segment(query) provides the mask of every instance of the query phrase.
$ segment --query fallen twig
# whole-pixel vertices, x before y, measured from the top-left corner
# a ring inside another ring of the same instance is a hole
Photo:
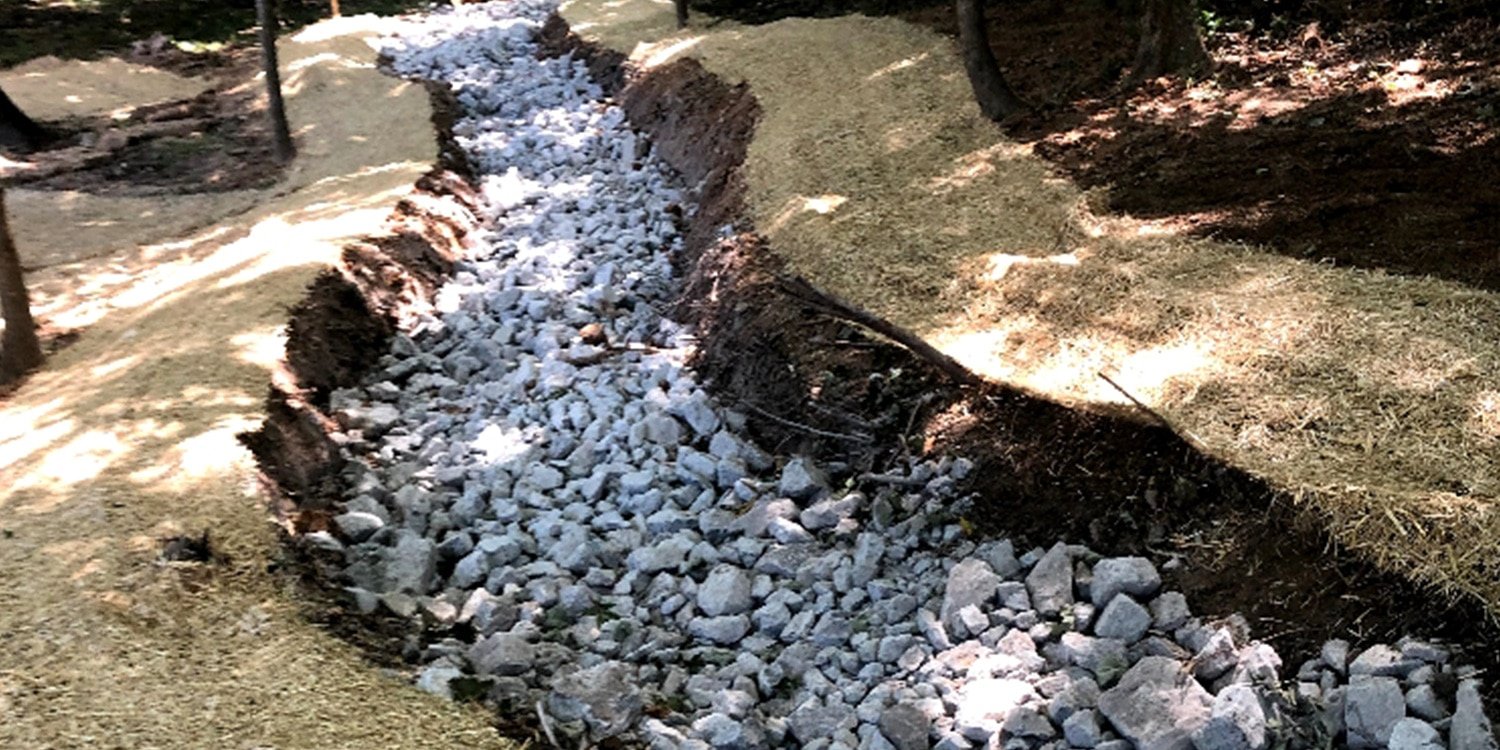
[[[858,480],[862,482],[871,482],[913,488],[925,487],[928,482],[911,477],[892,474],[865,473],[858,476]]]
[[[548,739],[549,743],[552,747],[559,747],[556,737],[553,731],[548,717],[543,706],[543,702],[539,700],[535,706],[539,721],[544,732]]]
[[[906,348],[914,355],[932,364],[959,384],[976,386],[982,384],[983,380],[951,357],[938,350],[914,334],[887,320],[853,305],[831,294],[815,288],[804,278],[794,275],[780,277],[780,284],[783,290],[791,296],[836,318],[860,325]]]
[[[1146,413],[1162,426],[1187,442],[1197,451],[1207,453],[1206,448],[1197,437],[1190,432],[1179,428],[1163,414],[1143,402],[1103,371],[1099,371],[1098,376],[1110,385],[1139,409]]]
[[[758,414],[781,425],[823,437],[867,444],[874,442],[874,437],[863,434],[854,434],[838,433],[819,429],[778,416],[750,402],[741,402],[747,407]]]

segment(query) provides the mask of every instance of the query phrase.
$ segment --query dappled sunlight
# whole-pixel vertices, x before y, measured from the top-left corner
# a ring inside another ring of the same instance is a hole
[[[1008,141],[1003,141],[990,146],[964,155],[955,159],[953,169],[945,174],[934,177],[927,181],[926,188],[941,194],[968,187],[981,178],[996,173],[997,163],[1009,160],[1031,157],[1032,152],[1031,145]]]
[[[1486,390],[1481,392],[1475,397],[1470,417],[1470,429],[1483,436],[1490,442],[1500,441],[1500,390]]]
[[[464,746],[493,747],[493,731],[478,717],[416,693],[366,667],[351,648],[299,617],[288,591],[267,572],[279,549],[253,461],[234,435],[260,423],[278,330],[322,266],[347,240],[380,234],[394,204],[429,165],[436,152],[425,91],[378,75],[367,39],[348,32],[360,22],[349,17],[296,35],[305,43],[350,44],[350,49],[289,50],[288,63],[332,50],[356,66],[325,58],[304,72],[333,67],[327,85],[309,84],[287,104],[301,148],[284,181],[268,190],[130,199],[99,195],[7,190],[11,221],[44,325],[87,328],[0,404],[0,562],[9,606],[0,609],[0,626],[13,659],[0,687],[27,686],[0,697],[6,737],[58,737],[64,745],[89,744],[91,734],[124,746],[207,747],[234,733],[238,744],[342,748],[350,739],[306,718],[309,694],[341,714],[372,709]],[[208,532],[222,560],[207,564],[161,560],[167,538]],[[218,715],[260,717],[252,732],[210,719]],[[249,612],[275,624],[246,635],[239,625]]]
[[[137,107],[193,97],[209,87],[208,80],[183,77],[158,68],[126,62],[117,58],[90,61],[61,59],[49,56],[35,59],[18,66],[0,71],[0,86],[26,113],[39,120],[56,120],[71,117],[126,116]]]
[[[643,44],[637,47],[631,54],[631,60],[638,60],[641,68],[647,70],[661,66],[674,60],[684,53],[701,43],[703,37],[696,36],[674,41],[666,41],[656,44]]]
[[[915,67],[919,65],[930,57],[930,53],[922,52],[890,64],[875,71],[868,76],[866,80],[872,80],[893,74],[893,73]]]
[[[1048,256],[1021,255],[1006,253],[993,253],[983,259],[987,267],[981,272],[979,279],[984,282],[991,283],[1001,282],[1012,269],[1020,265],[1037,264],[1050,264],[1069,267],[1079,265],[1082,252],[1076,251]]]
[[[131,481],[152,486],[158,490],[180,492],[189,489],[197,483],[217,477],[254,471],[253,460],[237,440],[237,435],[258,426],[261,419],[244,414],[229,414],[220,418],[213,428],[179,441],[163,454],[156,464],[136,470],[129,475]]]
[[[771,223],[768,229],[772,232],[779,231],[789,222],[798,217],[809,213],[819,216],[828,216],[836,211],[849,200],[847,196],[830,194],[812,197],[796,196],[788,200],[784,208]]]
[[[241,333],[233,337],[229,343],[238,349],[235,355],[241,361],[270,371],[279,366],[284,355],[286,342],[286,334],[285,327],[279,325],[266,330]]]
[[[94,479],[132,449],[130,444],[122,438],[118,429],[94,429],[77,435],[67,442],[48,451],[38,465],[11,485],[12,491],[19,492],[34,489],[46,490],[42,500],[36,500],[16,510],[25,513],[48,512],[67,499],[66,490],[78,484]]]

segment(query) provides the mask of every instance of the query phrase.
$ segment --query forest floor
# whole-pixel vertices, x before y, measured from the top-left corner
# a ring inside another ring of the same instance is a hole
[[[1311,262],[1438,277],[1485,290],[1500,290],[1500,156],[1496,136],[1500,131],[1500,28],[1492,18],[1433,13],[1404,23],[1350,19],[1326,32],[1330,24],[1305,19],[1271,35],[1225,30],[1207,37],[1217,66],[1213,78],[1201,81],[1159,80],[1135,89],[1120,86],[1121,74],[1134,56],[1134,33],[1125,19],[1094,4],[1029,0],[1009,4],[990,19],[993,44],[1013,83],[1037,110],[1008,131],[1085,188],[1108,187],[1107,207],[1172,231],[1244,242]],[[950,5],[902,12],[902,17],[956,36]]]
[[[199,164],[168,172],[101,162],[83,174],[6,191],[10,216],[42,324],[73,342],[0,402],[0,625],[7,640],[0,662],[0,745],[8,747],[489,747],[498,744],[488,716],[413,689],[403,675],[385,673],[332,633],[339,614],[305,590],[271,517],[257,467],[236,436],[261,422],[268,383],[277,377],[288,310],[351,239],[381,234],[393,206],[431,165],[436,152],[426,91],[378,73],[369,39],[382,31],[378,20],[348,17],[318,24],[281,43],[289,110],[301,153],[286,170],[215,182]],[[107,57],[93,62],[44,61],[0,72],[0,84],[41,119],[103,124],[103,134],[146,124],[150,113],[185,111],[202,128],[155,138],[215,138],[248,160],[260,153],[233,128],[253,107],[254,71],[230,65],[213,78],[187,78]],[[227,111],[204,107],[197,95],[207,88],[229,94]],[[24,172],[29,162],[10,161],[5,168]],[[227,175],[232,164],[203,160]]]

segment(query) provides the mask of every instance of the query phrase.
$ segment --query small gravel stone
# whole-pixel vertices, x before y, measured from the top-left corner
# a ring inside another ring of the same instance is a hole
[[[1128,595],[1122,594],[1113,597],[1098,618],[1094,626],[1095,634],[1102,638],[1109,638],[1122,641],[1128,645],[1134,643],[1142,638],[1151,625],[1152,617],[1146,609]]]
[[[1231,685],[1223,690],[1215,697],[1210,713],[1209,720],[1193,733],[1192,740],[1197,750],[1263,750],[1267,745],[1267,726],[1265,713],[1254,690],[1246,685]]]
[[[1397,722],[1391,733],[1388,745],[1389,750],[1444,750],[1445,746],[1438,731],[1428,723],[1416,718],[1406,717]]]
[[[1102,560],[1094,566],[1090,592],[1091,602],[1097,607],[1106,607],[1118,593],[1125,593],[1137,598],[1150,598],[1161,586],[1160,574],[1149,560],[1139,557],[1123,557]]]
[[[1025,579],[1033,607],[1044,616],[1057,616],[1074,603],[1073,588],[1073,571],[1066,544],[1058,543],[1041,557]]]
[[[1348,745],[1353,750],[1363,750],[1386,747],[1396,724],[1405,715],[1405,701],[1396,678],[1364,676],[1352,682],[1348,687],[1344,700],[1344,722],[1348,736]]]
[[[1449,750],[1496,750],[1497,746],[1490,720],[1486,715],[1478,688],[1478,682],[1474,680],[1462,680],[1459,685],[1456,695],[1456,706],[1449,729]]]

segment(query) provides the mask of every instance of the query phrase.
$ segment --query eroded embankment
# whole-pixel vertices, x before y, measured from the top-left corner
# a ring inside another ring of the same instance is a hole
[[[970,523],[1041,545],[1063,537],[1085,541],[1106,554],[1142,553],[1174,561],[1167,577],[1206,612],[1244,612],[1291,659],[1313,654],[1326,637],[1343,636],[1368,642],[1420,631],[1471,645],[1473,659],[1493,667],[1496,632],[1478,605],[1439,606],[1442,597],[1414,583],[1379,571],[1340,550],[1300,512],[1260,480],[1205,456],[1170,431],[1131,414],[1074,409],[998,387],[957,388],[928,363],[808,307],[782,290],[784,264],[748,220],[742,164],[760,110],[748,85],[728,85],[688,57],[642,71],[630,68],[624,55],[573,35],[564,19],[554,17],[543,30],[544,46],[551,54],[574,53],[616,97],[634,125],[654,137],[660,155],[697,187],[701,208],[687,228],[682,264],[688,280],[677,315],[697,327],[701,340],[696,366],[724,403],[743,410],[762,445],[851,459],[877,471],[894,453],[942,451],[974,457],[980,501]]]
[[[326,270],[314,280],[301,303],[293,309],[287,327],[286,378],[272,385],[267,400],[267,417],[259,430],[241,437],[279,493],[278,513],[299,543],[307,539],[300,534],[327,530],[331,507],[341,493],[339,471],[344,463],[332,434],[336,427],[328,409],[331,391],[358,383],[384,352],[401,324],[429,307],[434,293],[447,279],[470,236],[480,225],[471,166],[451,133],[457,105],[447,87],[428,84],[440,154],[433,168],[416,183],[414,192],[395,206],[384,233],[347,245],[337,267]],[[340,621],[329,621],[340,634],[374,648],[378,658],[391,648],[372,639],[357,625],[345,629]],[[316,544],[297,544],[307,563],[316,560]],[[332,579],[315,576],[308,580],[316,586],[327,586]]]

